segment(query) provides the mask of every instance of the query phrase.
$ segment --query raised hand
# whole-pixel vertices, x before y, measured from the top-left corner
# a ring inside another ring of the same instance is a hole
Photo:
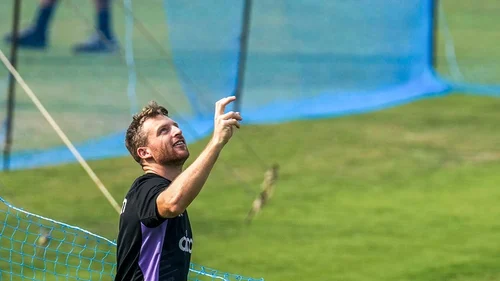
[[[237,99],[235,98],[237,97],[231,96],[222,99],[216,102],[215,107],[214,126],[213,139],[217,144],[221,145],[225,145],[229,140],[232,137],[234,128],[240,128],[240,122],[242,118],[239,112],[234,112],[232,111],[225,113],[225,107],[230,103]]]

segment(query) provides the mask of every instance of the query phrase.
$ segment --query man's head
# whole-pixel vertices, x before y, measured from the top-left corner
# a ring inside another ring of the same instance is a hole
[[[133,119],[126,133],[126,146],[133,158],[142,166],[148,163],[155,163],[168,166],[182,166],[189,156],[189,152],[181,131],[178,127],[177,123],[168,117],[168,110],[152,100],[141,112],[133,116]]]

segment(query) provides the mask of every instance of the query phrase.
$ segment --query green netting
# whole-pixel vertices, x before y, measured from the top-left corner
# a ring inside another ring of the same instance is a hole
[[[69,225],[33,214],[13,206],[0,197],[0,281],[29,280],[43,280],[47,281],[58,280],[112,280],[116,271],[116,244],[109,240],[77,227]],[[194,281],[215,280],[241,280],[256,281],[264,279],[254,279],[220,271],[192,263],[190,268],[189,279]]]
[[[115,269],[115,245],[110,241],[82,229],[64,224],[23,211],[10,205],[0,198],[0,280],[112,280],[112,276]]]
[[[128,154],[123,143],[124,131],[131,120],[130,114],[153,98],[167,107],[181,127],[188,142],[196,141],[209,134],[213,125],[213,104],[222,97],[234,94],[238,67],[242,55],[240,43],[244,1],[174,1],[160,0],[113,2],[113,22],[122,53],[111,56],[73,55],[70,47],[85,38],[95,26],[92,1],[60,1],[51,24],[50,47],[39,52],[22,49],[19,56],[19,68],[22,75],[85,159],[100,159]],[[243,96],[239,99],[246,124],[276,122],[355,113],[387,107],[447,91],[448,86],[435,79],[431,63],[433,0],[380,1],[370,0],[348,1],[299,0],[295,1],[277,0],[273,1],[254,1],[251,8]],[[10,168],[17,169],[72,162],[74,158],[24,95],[20,94],[16,104],[13,153]],[[7,33],[10,29],[12,17],[12,1],[0,2],[0,32]],[[36,10],[36,2],[23,2],[22,27],[26,27]]]

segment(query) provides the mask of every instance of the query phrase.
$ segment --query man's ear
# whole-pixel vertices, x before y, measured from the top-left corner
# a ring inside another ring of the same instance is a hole
[[[151,158],[153,157],[149,148],[147,147],[139,147],[137,150],[137,152],[138,156],[142,159],[146,159]]]

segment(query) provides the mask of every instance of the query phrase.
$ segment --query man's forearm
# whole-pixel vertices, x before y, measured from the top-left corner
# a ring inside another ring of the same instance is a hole
[[[167,189],[158,196],[157,202],[158,210],[161,216],[167,218],[176,216],[183,212],[191,203],[200,192],[217,160],[222,149],[223,145],[215,142],[212,139],[207,146],[195,161],[183,172],[175,179]]]

